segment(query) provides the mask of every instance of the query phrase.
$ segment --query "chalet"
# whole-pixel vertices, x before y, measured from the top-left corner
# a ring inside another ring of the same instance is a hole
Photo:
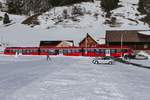
[[[88,34],[87,34],[85,38],[81,41],[80,40],[79,46],[82,47],[96,47],[98,44],[95,39]]]
[[[135,50],[150,50],[150,31],[134,30],[108,30],[110,31],[106,31],[106,44],[109,45],[120,45],[127,46]]]
[[[71,40],[64,40],[62,41],[40,41],[40,47],[69,47],[74,46],[74,42]]]

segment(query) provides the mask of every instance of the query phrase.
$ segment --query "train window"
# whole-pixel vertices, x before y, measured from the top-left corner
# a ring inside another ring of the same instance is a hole
[[[55,54],[59,54],[59,50],[55,50]]]
[[[42,48],[40,51],[41,52],[45,52]]]
[[[41,50],[40,48],[40,52],[43,52],[42,48]]]
[[[34,52],[34,50],[30,50],[30,53]]]
[[[91,52],[91,50],[89,49],[87,49],[87,52]]]
[[[110,52],[112,54],[116,53],[118,51],[114,49],[111,49]]]
[[[32,53],[32,50],[27,50],[28,53]]]
[[[82,52],[86,52],[87,50],[88,49],[83,49]]]
[[[127,52],[128,50],[127,49],[123,49],[122,52]]]
[[[10,52],[15,52],[12,50],[10,50]]]
[[[15,50],[11,50],[11,52],[15,52]]]
[[[26,50],[26,53],[29,53],[29,50]]]
[[[81,51],[77,49],[76,50],[72,50],[73,53],[77,53]]]
[[[80,51],[81,50],[76,50],[76,53],[79,53]]]
[[[100,53],[103,54],[105,54],[105,49],[100,49]]]
[[[38,52],[38,50],[33,50],[33,52]]]
[[[55,54],[55,50],[48,50],[48,53],[51,54]]]
[[[73,53],[77,52],[75,50],[71,50],[72,54]]]
[[[129,50],[125,49],[121,49],[123,50],[119,49],[118,48],[117,52],[127,52]]]
[[[91,52],[95,52],[95,49],[91,49]]]
[[[88,49],[87,52],[95,52],[95,49]]]
[[[34,52],[36,50],[31,50],[31,52]]]
[[[121,49],[117,49],[117,52],[121,52]]]
[[[11,50],[6,50],[4,51],[9,53],[10,51]]]
[[[103,49],[94,49],[94,53],[95,52],[98,54],[105,54],[105,50]]]
[[[33,52],[31,51],[33,50],[28,50],[29,53]]]
[[[79,52],[83,52],[84,51],[80,49]]]
[[[44,52],[48,52],[48,50],[44,50]]]
[[[47,52],[47,50],[43,49],[42,48],[41,52]]]
[[[72,50],[73,53],[79,52],[76,50]]]
[[[22,50],[22,53],[26,53],[27,51],[26,50]]]
[[[63,54],[68,54],[68,50],[63,50]]]
[[[24,50],[25,53],[29,52],[27,51],[29,50]]]
[[[95,49],[95,51],[98,55],[100,53],[100,49]]]
[[[35,51],[34,50],[30,50],[31,53]]]
[[[68,53],[72,53],[72,50],[68,50]]]
[[[29,50],[26,50],[26,53],[29,53]]]

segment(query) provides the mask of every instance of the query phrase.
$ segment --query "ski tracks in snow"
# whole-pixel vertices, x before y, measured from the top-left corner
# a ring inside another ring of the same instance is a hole
[[[61,57],[63,58],[57,58],[53,59],[53,66],[56,66],[62,68],[61,70],[55,70],[55,72],[51,73],[47,76],[42,79],[35,81],[27,86],[19,90],[15,93],[14,94],[11,100],[126,100],[125,96],[117,89],[117,84],[112,82],[111,80],[111,76],[106,72],[99,67],[111,67],[108,65],[103,65],[105,66],[98,65],[94,65],[91,63],[91,59],[86,58],[82,59],[70,58],[65,58]]]

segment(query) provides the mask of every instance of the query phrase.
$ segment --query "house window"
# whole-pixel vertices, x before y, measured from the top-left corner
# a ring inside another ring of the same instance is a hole
[[[148,44],[144,44],[144,49],[147,49],[148,48]]]

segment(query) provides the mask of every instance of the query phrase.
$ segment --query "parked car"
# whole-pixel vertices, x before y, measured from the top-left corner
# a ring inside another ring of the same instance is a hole
[[[114,62],[114,60],[110,57],[104,57],[100,58],[94,58],[92,62],[94,64],[113,64]]]
[[[144,60],[148,59],[148,57],[140,54],[136,54],[135,57],[135,59],[140,60]]]

